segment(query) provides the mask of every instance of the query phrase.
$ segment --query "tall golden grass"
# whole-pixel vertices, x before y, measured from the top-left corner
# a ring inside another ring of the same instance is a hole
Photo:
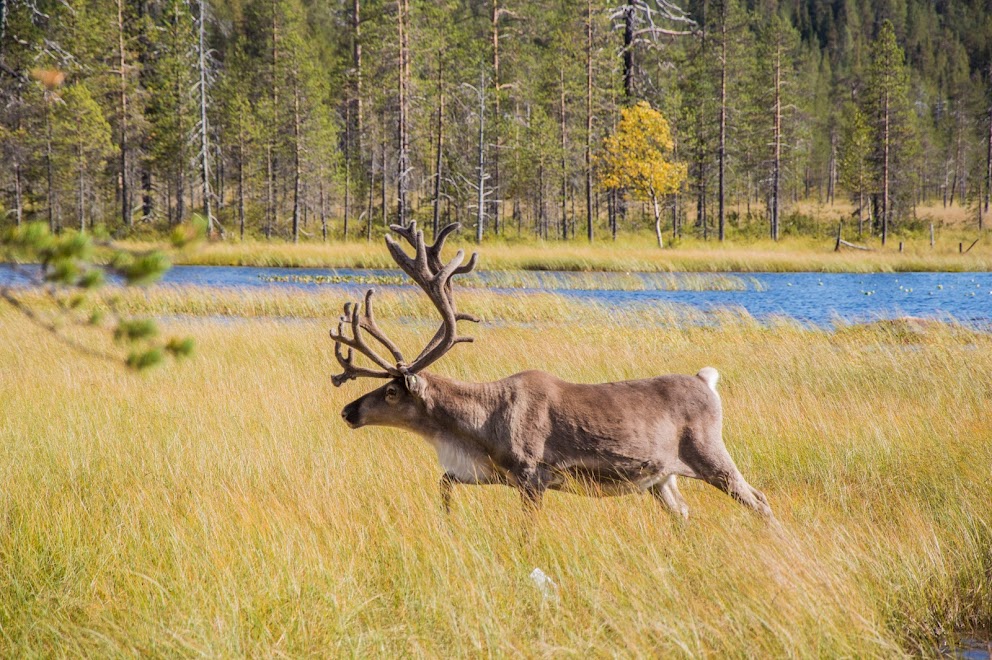
[[[550,493],[530,535],[516,494],[500,487],[458,489],[449,521],[439,512],[436,459],[423,440],[383,428],[349,431],[339,419],[339,408],[373,384],[330,385],[335,367],[327,320],[312,320],[326,303],[301,294],[269,307],[310,313],[284,318],[217,319],[206,305],[180,312],[178,299],[144,297],[145,309],[163,311],[172,330],[196,337],[198,354],[192,359],[142,375],[64,350],[52,337],[5,310],[0,316],[0,655],[423,656],[529,655],[738,656],[887,656],[935,652],[942,643],[992,624],[992,445],[989,441],[992,337],[947,324],[890,322],[818,332],[783,322],[768,326],[731,313],[680,323],[677,313],[637,319],[538,295],[486,307],[485,296],[464,297],[463,308],[490,317],[515,305],[520,323],[486,323],[474,330],[476,345],[460,345],[437,370],[464,379],[495,379],[526,368],[540,368],[575,381],[596,382],[718,367],[727,444],[748,480],[767,494],[782,527],[773,529],[709,486],[684,484],[693,520],[680,528],[648,496],[597,500]],[[407,297],[386,295],[378,314],[404,346],[414,347],[432,332]],[[558,600],[545,600],[527,575],[538,566],[558,584]]]
[[[967,254],[959,254],[959,242],[967,248],[976,237],[956,234],[941,240],[932,250],[925,237],[909,242],[900,253],[898,240],[894,240],[884,249],[876,244],[871,252],[846,249],[834,253],[834,239],[787,238],[777,242],[765,240],[719,244],[715,241],[683,240],[674,248],[658,249],[647,235],[627,237],[616,243],[605,238],[590,245],[583,239],[566,242],[529,240],[509,242],[489,242],[479,246],[464,241],[460,247],[480,252],[482,268],[494,270],[528,270],[672,272],[676,271],[789,272],[810,271],[827,272],[992,271],[992,243],[986,238],[979,241]],[[327,268],[396,268],[377,236],[371,244],[364,241],[303,242],[295,245],[284,241],[234,240],[212,243],[178,255],[177,263],[191,265],[220,265]],[[131,241],[120,244],[133,249],[151,249],[155,244]]]

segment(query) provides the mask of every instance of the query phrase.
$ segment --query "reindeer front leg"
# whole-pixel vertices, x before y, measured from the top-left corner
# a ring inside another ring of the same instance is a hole
[[[440,478],[439,486],[442,509],[445,515],[450,514],[451,498],[454,485],[457,484],[465,483],[457,478],[454,474],[447,472]]]
[[[520,490],[525,511],[532,515],[541,509],[543,496],[551,480],[550,471],[539,465],[523,467],[513,475],[517,486]]]
[[[494,475],[489,476],[489,478],[482,480],[477,478],[465,479],[451,472],[445,472],[439,480],[439,487],[442,509],[445,514],[450,514],[451,500],[454,485],[483,485],[505,483],[502,479]]]

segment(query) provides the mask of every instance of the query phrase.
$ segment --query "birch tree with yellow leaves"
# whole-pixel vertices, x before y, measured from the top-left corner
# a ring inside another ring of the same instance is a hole
[[[605,139],[602,152],[598,158],[600,186],[605,189],[626,189],[638,200],[651,201],[654,215],[655,231],[659,247],[663,247],[659,198],[676,192],[688,176],[686,164],[669,159],[674,145],[669,124],[662,114],[650,106],[647,102],[642,101],[621,110],[621,118],[615,131]]]

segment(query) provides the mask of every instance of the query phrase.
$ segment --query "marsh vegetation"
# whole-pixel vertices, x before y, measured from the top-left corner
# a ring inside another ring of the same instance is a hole
[[[710,487],[683,484],[694,518],[681,528],[646,496],[597,500],[549,494],[531,539],[522,538],[517,494],[503,487],[458,489],[450,519],[442,517],[437,498],[438,468],[430,446],[409,435],[382,429],[348,431],[337,414],[363,387],[332,388],[333,350],[317,295],[260,293],[218,301],[212,294],[122,294],[119,306],[164,314],[166,330],[196,337],[197,357],[139,375],[102,360],[67,355],[51,336],[4,308],[0,313],[0,400],[4,401],[0,453],[0,654],[360,655],[597,654],[862,656],[930,653],[964,633],[988,629],[992,563],[988,421],[992,338],[951,324],[888,322],[823,331],[726,312],[695,316],[678,310],[641,310],[631,317],[591,313],[590,307],[551,296],[494,296],[465,290],[461,307],[487,320],[474,331],[478,344],[461,347],[436,370],[466,380],[492,380],[526,368],[541,368],[571,381],[596,382],[718,367],[725,410],[725,438],[740,467],[770,500],[783,527],[777,532]],[[391,321],[419,310],[405,295],[382,294],[378,311],[402,345],[421,346],[434,325]],[[546,601],[528,576],[538,566],[558,584],[558,602]],[[243,320],[216,319],[218,304]]]

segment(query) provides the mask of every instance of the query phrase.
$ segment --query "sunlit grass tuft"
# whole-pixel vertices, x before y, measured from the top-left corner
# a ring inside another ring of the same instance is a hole
[[[709,486],[683,485],[694,519],[680,529],[647,496],[596,500],[550,493],[529,542],[517,495],[505,488],[458,488],[450,522],[438,510],[436,459],[423,440],[388,429],[347,430],[338,411],[371,384],[332,388],[333,348],[326,331],[342,300],[323,295],[253,293],[244,298],[152,290],[119,303],[170,317],[171,330],[196,337],[195,358],[143,375],[65,351],[48,335],[6,310],[0,314],[0,634],[0,655],[423,655],[880,656],[932,652],[960,631],[989,629],[992,597],[992,445],[988,441],[992,337],[945,324],[881,323],[826,332],[780,323],[768,326],[733,311],[685,318],[677,308],[628,316],[544,295],[507,299],[464,291],[462,307],[489,321],[471,329],[477,344],[457,346],[436,368],[459,379],[495,379],[525,368],[541,368],[573,381],[596,382],[718,367],[728,446],[748,480],[767,494],[783,528],[773,529]],[[432,323],[411,321],[426,310],[406,294],[383,295],[379,319],[408,351],[431,335]],[[559,602],[545,601],[527,575],[538,566],[559,585]]]

